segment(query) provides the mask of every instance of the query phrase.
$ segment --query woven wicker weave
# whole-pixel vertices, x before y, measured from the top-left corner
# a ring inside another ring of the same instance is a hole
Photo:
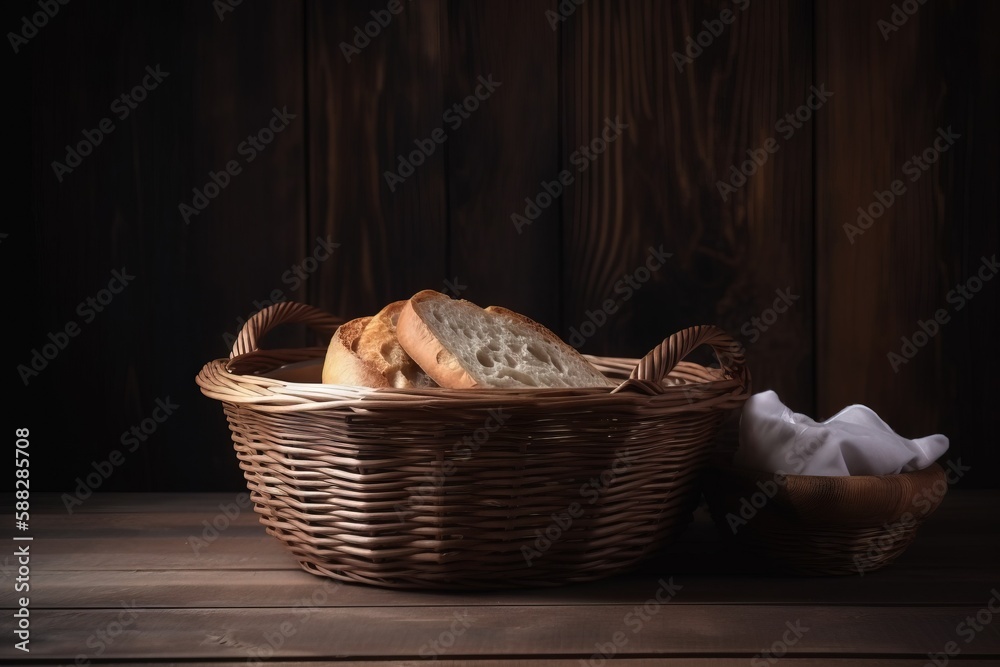
[[[615,389],[378,389],[318,384],[325,347],[267,351],[257,349],[260,337],[279,323],[304,322],[328,338],[340,321],[307,305],[284,302],[261,311],[246,324],[229,359],[209,362],[196,378],[205,395],[223,402],[237,455],[260,519],[269,533],[280,539],[307,571],[343,580],[392,587],[427,588],[475,588],[552,585],[597,579],[629,569],[680,533],[698,499],[700,476],[708,462],[712,440],[723,417],[743,404],[751,389],[740,346],[715,326],[694,327],[672,335],[641,360],[589,357],[601,371],[623,382]],[[721,370],[680,360],[702,344],[714,348]],[[278,377],[312,378],[316,382],[292,382]]]
[[[885,566],[900,556],[915,538],[918,527],[940,504],[948,488],[945,472],[937,463],[918,471],[882,476],[839,476],[831,477],[796,475],[779,476],[715,463],[706,476],[705,494],[718,530],[741,550],[741,561],[753,560],[761,568],[786,574],[821,575],[865,574]]]

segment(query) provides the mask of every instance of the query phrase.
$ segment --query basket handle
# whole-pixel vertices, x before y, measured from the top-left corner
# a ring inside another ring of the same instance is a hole
[[[736,380],[746,393],[750,393],[750,374],[746,365],[743,346],[718,326],[711,325],[701,325],[687,328],[671,335],[642,358],[630,374],[630,378],[614,391],[630,388],[639,389],[647,393],[661,393],[664,389],[661,382],[685,357],[702,345],[709,345],[713,350],[726,377]]]
[[[265,334],[280,324],[289,323],[303,323],[319,333],[330,336],[342,322],[342,320],[310,305],[288,301],[283,301],[264,308],[252,316],[243,326],[237,337],[230,355],[230,360],[242,355],[257,351],[259,342]]]

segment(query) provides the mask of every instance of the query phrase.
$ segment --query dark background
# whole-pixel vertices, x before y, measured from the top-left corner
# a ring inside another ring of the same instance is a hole
[[[102,490],[236,490],[243,484],[220,404],[200,395],[193,378],[206,361],[228,355],[227,339],[274,291],[352,319],[422,289],[460,285],[463,298],[520,310],[568,337],[657,246],[674,255],[581,346],[584,352],[639,357],[667,335],[691,324],[720,324],[746,345],[756,390],[772,388],[794,409],[825,419],[849,403],[867,403],[906,437],[942,432],[951,438],[949,457],[971,467],[960,486],[997,487],[997,328],[1000,281],[990,281],[959,311],[946,296],[998,251],[998,3],[928,0],[885,38],[878,21],[892,21],[893,4],[882,0],[738,3],[586,0],[553,29],[545,11],[559,11],[552,0],[402,0],[402,10],[348,63],[341,48],[389,2],[244,2],[223,12],[221,2],[90,3],[72,0],[15,51],[6,54],[14,78],[9,139],[31,156],[27,164],[8,155],[12,207],[0,239],[0,259],[9,273],[10,426],[31,428],[34,489],[67,491],[119,449],[124,458],[98,486]],[[564,193],[519,235],[510,218],[565,168],[575,177]],[[392,193],[383,174],[442,125],[448,139]],[[243,169],[188,225],[177,208],[235,158]],[[896,373],[886,358],[942,307],[951,320]],[[716,183],[774,136],[779,149],[725,202]],[[136,279],[87,324],[76,309],[124,266]],[[51,167],[105,118],[115,127],[60,183]],[[571,155],[616,116],[629,127],[582,173]],[[898,178],[905,192],[852,244],[843,230]],[[25,386],[17,369],[72,321],[78,334]],[[480,74],[503,84],[454,130],[441,114],[475,90]],[[125,451],[120,438],[168,398],[179,407],[134,452]],[[296,117],[249,163],[238,147],[284,107]],[[948,126],[961,137],[914,182],[903,169]],[[170,74],[122,120],[111,105],[157,66]],[[806,102],[814,85],[834,94],[787,138],[775,124]],[[727,10],[735,17],[680,72],[673,58]],[[319,237],[341,245],[299,286],[286,272],[312,254]],[[772,307],[778,289],[800,297],[764,331],[752,324]],[[6,7],[5,31],[21,32],[23,18],[41,11],[37,2],[15,2]],[[306,344],[304,332],[291,331],[291,343]]]

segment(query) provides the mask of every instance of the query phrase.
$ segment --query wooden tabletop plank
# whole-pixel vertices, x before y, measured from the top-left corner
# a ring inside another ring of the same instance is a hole
[[[980,610],[974,607],[939,607],[927,608],[790,606],[770,608],[767,614],[755,613],[742,606],[712,605],[675,605],[669,602],[646,607],[596,606],[549,607],[543,613],[536,607],[370,607],[360,619],[357,610],[308,608],[292,609],[35,611],[32,615],[32,659],[73,660],[101,632],[114,628],[115,640],[105,642],[101,659],[245,659],[257,657],[295,658],[409,658],[419,660],[438,648],[440,657],[551,657],[585,659],[600,651],[620,657],[693,656],[752,657],[773,646],[800,657],[921,658],[956,641],[964,658],[1000,655],[1000,623],[985,626],[966,643],[960,624]]]
[[[658,657],[654,658],[617,658],[608,665],[614,667],[748,667],[747,657],[713,658],[686,657],[682,658]],[[853,658],[805,658],[785,657],[780,660],[781,667],[858,667],[860,663],[867,667],[923,667],[929,661],[925,658],[910,658],[880,659],[864,658],[863,662]],[[474,667],[581,667],[580,659],[520,658],[516,659],[493,659],[475,660]],[[154,663],[162,667],[247,667],[247,660],[229,661],[166,663]],[[401,663],[397,660],[388,661],[378,660],[337,660],[336,665],[346,667],[400,667]],[[266,667],[317,667],[316,661],[267,661]],[[469,659],[456,660],[440,659],[433,663],[434,667],[464,667],[470,664]],[[997,661],[991,658],[979,659],[962,659],[961,666],[997,666]],[[149,662],[116,662],[112,663],[117,667],[149,667]],[[418,667],[424,660],[414,660],[413,664]],[[102,664],[99,660],[91,664]]]
[[[662,577],[684,585],[685,595],[676,604],[809,605],[822,601],[826,605],[954,605],[979,603],[1000,580],[995,573],[957,571],[944,578],[936,571],[888,568],[862,577],[745,577],[686,575],[624,575],[596,582],[554,588],[501,591],[459,592],[394,590],[346,583],[320,607],[425,606],[497,606],[626,605],[642,598]],[[263,608],[290,607],[308,598],[323,580],[302,570],[195,570],[180,575],[175,571],[46,571],[38,575],[40,583],[33,589],[32,606],[37,609],[81,608],[88,609],[115,608],[123,599],[136,601],[143,608],[217,608],[238,607]],[[13,607],[14,593],[0,588],[0,607]]]
[[[220,494],[205,494],[199,501],[202,511],[186,502],[186,510],[172,513],[152,512],[148,514],[97,512],[76,515],[36,513],[31,528],[34,535],[33,566],[37,571],[142,571],[183,570],[192,572],[224,570],[283,570],[297,574],[301,571],[293,557],[257,523],[255,515],[248,510],[230,518],[218,511]],[[1000,578],[994,555],[1000,546],[1000,514],[990,510],[992,500],[1000,495],[962,492],[950,495],[941,509],[922,528],[915,543],[890,568],[866,576],[898,578],[900,582],[931,576],[934,569],[954,569],[955,556],[961,555],[962,566],[957,573],[959,581],[990,581]],[[699,512],[695,522],[665,554],[651,559],[640,567],[640,573],[721,575],[742,573],[740,561],[720,541],[715,527]],[[10,573],[11,557],[7,554],[0,566],[4,576]],[[162,495],[160,501],[186,500]],[[854,577],[843,580],[850,591]],[[113,506],[95,504],[94,509],[109,509]],[[866,585],[860,584],[853,587],[865,591]],[[970,497],[979,505],[969,505]],[[211,522],[222,529],[217,533]]]
[[[54,515],[65,514],[75,516],[98,513],[136,513],[145,515],[183,511],[205,512],[220,505],[234,503],[245,508],[249,506],[247,492],[243,491],[229,493],[133,493],[97,492],[74,503],[73,494],[33,493],[31,502],[33,511]],[[13,498],[13,494],[7,493],[5,499]]]
[[[157,537],[153,535],[109,541],[97,539],[38,539],[34,542],[33,565],[44,570],[186,570],[298,569],[296,562],[275,539],[265,535],[250,537],[230,535],[209,544],[196,554],[188,536]]]
[[[185,571],[208,570],[298,570],[297,562],[276,539],[266,535],[244,537],[229,534],[203,547],[183,535],[167,537],[144,536],[140,538],[109,541],[76,539],[58,539],[36,540],[33,565],[44,570],[172,570]],[[939,570],[938,576],[945,576],[956,569],[956,557],[961,556],[960,566],[962,570],[996,573],[996,541],[983,540],[979,543],[932,545],[913,545],[914,554],[904,554],[897,563],[888,567],[915,566],[922,570]],[[688,573],[730,575],[755,572],[747,568],[735,557],[727,556],[725,552],[707,552],[699,559],[693,554],[651,561],[641,566],[645,572]]]

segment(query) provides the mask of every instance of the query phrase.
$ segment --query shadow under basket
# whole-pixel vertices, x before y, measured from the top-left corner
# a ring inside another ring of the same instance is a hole
[[[898,558],[912,542],[920,525],[940,504],[948,488],[945,471],[936,463],[922,470],[885,476],[831,476],[785,475],[760,472],[716,463],[705,475],[705,494],[713,519],[722,537],[757,569],[774,573],[809,575],[839,575],[862,574],[881,568]]]
[[[280,540],[308,572],[341,580],[397,588],[451,589],[557,585],[598,579],[628,570],[673,540],[692,517],[719,424],[741,407],[751,389],[740,345],[715,326],[694,327],[672,335],[642,359],[588,357],[615,385],[606,387],[550,389],[378,389],[319,383],[326,346],[288,350],[258,350],[258,340],[272,327],[287,322],[307,323],[328,341],[340,320],[304,304],[285,302],[266,308],[249,320],[237,338],[231,357],[207,363],[196,379],[204,394],[223,403],[237,456],[258,514],[268,533]],[[714,350],[722,368],[705,367],[682,359],[704,343]]]

